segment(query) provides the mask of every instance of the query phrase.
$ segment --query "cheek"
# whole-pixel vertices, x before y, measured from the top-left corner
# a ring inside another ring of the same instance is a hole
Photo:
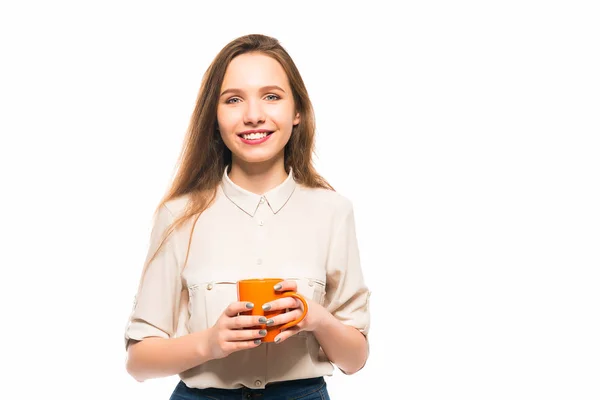
[[[219,124],[219,134],[223,143],[228,144],[229,142],[229,137],[228,135],[223,133],[223,129]]]
[[[285,109],[281,109],[273,112],[270,116],[272,120],[276,121],[278,126],[281,128],[290,128],[294,123],[294,115],[289,110]]]
[[[222,130],[224,123],[223,124],[224,120],[223,114],[218,108],[217,110],[217,123],[219,127],[220,130]]]
[[[237,118],[233,110],[229,110],[217,109],[217,122],[221,131],[222,132],[226,132],[232,129],[236,125]]]

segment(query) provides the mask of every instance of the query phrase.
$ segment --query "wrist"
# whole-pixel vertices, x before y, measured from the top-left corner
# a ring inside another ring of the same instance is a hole
[[[323,307],[321,306],[322,311],[316,320],[316,322],[313,331],[316,334],[326,331],[337,321],[334,316]]]
[[[209,329],[202,331],[193,333],[196,344],[194,347],[194,351],[195,355],[199,362],[199,363],[203,363],[211,359],[212,359],[207,339],[207,334]]]

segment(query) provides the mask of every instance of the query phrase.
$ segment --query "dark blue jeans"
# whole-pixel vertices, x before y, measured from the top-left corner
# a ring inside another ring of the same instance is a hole
[[[232,389],[220,389],[212,388],[202,389],[188,388],[181,380],[176,387],[169,400],[296,400],[330,400],[327,390],[324,378],[315,378],[272,383],[267,385],[265,389],[252,389],[248,388]]]

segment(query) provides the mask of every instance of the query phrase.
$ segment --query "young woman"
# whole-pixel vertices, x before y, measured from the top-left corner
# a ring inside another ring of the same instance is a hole
[[[332,374],[334,365],[348,375],[363,368],[368,356],[369,291],[364,282],[359,259],[352,203],[334,190],[315,170],[312,163],[315,123],[311,103],[302,79],[292,59],[276,39],[261,35],[248,35],[233,40],[221,50],[205,73],[179,162],[179,168],[171,188],[157,209],[148,255],[125,336],[128,355],[127,370],[138,381],[177,374],[181,379],[171,399],[225,399],[258,398],[262,400],[285,398],[329,399],[323,376]],[[270,307],[284,312],[268,321],[268,325],[280,325],[295,319],[302,313],[301,303],[292,298],[279,299],[266,306],[237,301],[236,282],[243,278],[284,278],[277,290],[298,292],[308,300],[308,313],[301,323],[280,333],[274,343],[262,343],[265,331],[252,328],[264,322],[257,316],[239,315],[250,307]]]

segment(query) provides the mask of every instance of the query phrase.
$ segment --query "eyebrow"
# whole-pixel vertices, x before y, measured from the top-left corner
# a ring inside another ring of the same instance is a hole
[[[285,90],[280,87],[276,85],[268,85],[270,86],[265,86],[259,89],[262,91],[265,91],[278,90],[286,94]],[[235,88],[230,88],[225,90],[220,94],[220,98],[221,97],[226,94],[231,93],[244,92],[244,90]]]

